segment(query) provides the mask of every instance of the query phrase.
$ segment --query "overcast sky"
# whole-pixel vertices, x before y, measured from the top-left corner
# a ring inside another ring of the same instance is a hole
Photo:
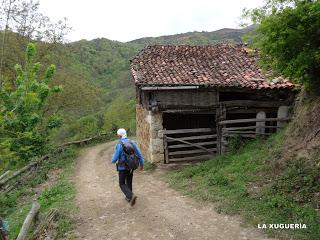
[[[243,8],[252,8],[262,5],[263,0],[40,0],[40,11],[55,21],[67,17],[70,24],[73,29],[67,38],[71,41],[83,39],[106,38],[125,42],[143,37],[168,35],[194,31],[212,31],[224,28],[239,28],[239,19]]]

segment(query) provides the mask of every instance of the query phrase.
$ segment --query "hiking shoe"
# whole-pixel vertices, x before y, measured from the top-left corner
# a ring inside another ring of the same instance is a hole
[[[126,197],[125,196],[125,200],[128,202],[130,202],[130,199]]]
[[[136,204],[135,203],[137,198],[135,195],[133,195],[130,201],[130,205],[132,206]]]

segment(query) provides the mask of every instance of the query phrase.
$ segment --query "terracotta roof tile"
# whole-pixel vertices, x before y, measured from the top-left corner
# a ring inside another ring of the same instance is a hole
[[[279,77],[271,81],[267,77],[257,65],[257,56],[248,52],[245,48],[240,45],[218,44],[219,45],[201,46],[171,45],[170,46],[156,45],[145,47],[131,62],[131,69],[136,85],[199,85],[217,87],[235,87],[256,89],[293,88],[295,85],[286,79]]]

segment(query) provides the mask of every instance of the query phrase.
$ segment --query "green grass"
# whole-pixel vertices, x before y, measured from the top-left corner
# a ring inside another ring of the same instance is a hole
[[[293,159],[287,163],[278,164],[281,159],[281,145],[285,134],[278,134],[267,140],[255,140],[239,150],[232,153],[217,157],[204,163],[183,168],[183,169],[167,173],[166,177],[171,185],[180,190],[185,194],[201,200],[215,202],[216,208],[219,212],[224,212],[230,214],[239,214],[248,222],[257,227],[258,224],[269,223],[305,223],[308,229],[290,230],[266,230],[270,236],[276,236],[281,239],[312,239],[316,240],[320,239],[320,212],[315,210],[315,205],[310,201],[310,197],[315,195],[320,188],[319,178],[320,169],[313,166],[308,166],[309,163],[304,162],[298,159]]]
[[[75,210],[74,201],[75,192],[75,188],[71,181],[72,176],[74,171],[74,165],[77,154],[76,150],[72,149],[71,151],[59,159],[61,160],[56,162],[56,167],[61,169],[62,167],[63,171],[60,175],[57,184],[49,188],[45,189],[42,193],[39,198],[39,202],[41,206],[41,210],[45,215],[48,211],[53,208],[58,209],[57,234],[57,239],[67,239],[66,236],[67,233],[71,232],[73,225],[73,219],[70,217]],[[73,236],[69,236],[70,239]]]
[[[66,234],[68,234],[72,229],[73,220],[71,216],[75,208],[73,199],[75,195],[75,189],[70,180],[74,169],[74,161],[78,154],[79,150],[75,148],[67,148],[64,152],[57,155],[52,160],[44,162],[41,166],[35,177],[25,182],[17,189],[7,194],[0,194],[0,206],[1,204],[0,214],[8,222],[9,226],[10,239],[15,239],[17,236],[24,220],[30,208],[34,193],[31,187],[36,187],[47,180],[47,173],[51,170],[61,169],[61,171],[56,182],[51,186],[43,190],[38,199],[41,206],[40,211],[40,218],[44,216],[50,209],[55,208],[58,210],[57,227],[57,239],[67,239]]]
[[[151,173],[152,172],[156,169],[157,165],[154,163],[148,162],[150,161],[145,160],[144,165],[144,170]]]

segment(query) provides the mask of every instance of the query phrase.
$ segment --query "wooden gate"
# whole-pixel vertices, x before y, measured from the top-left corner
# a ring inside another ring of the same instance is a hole
[[[211,158],[215,154],[217,153],[217,140],[216,129],[210,128],[198,128],[196,129],[188,129],[166,130],[164,132],[164,145],[165,163],[185,161],[196,160],[203,160]]]
[[[265,118],[263,119],[245,119],[227,120],[219,121],[216,128],[179,129],[175,130],[164,130],[164,134],[163,138],[164,142],[164,147],[165,163],[186,161],[210,159],[213,155],[222,153],[228,151],[228,140],[232,137],[237,135],[246,138],[254,138],[258,136],[268,136],[277,131],[278,129],[283,127],[282,122],[288,122],[291,118]]]

